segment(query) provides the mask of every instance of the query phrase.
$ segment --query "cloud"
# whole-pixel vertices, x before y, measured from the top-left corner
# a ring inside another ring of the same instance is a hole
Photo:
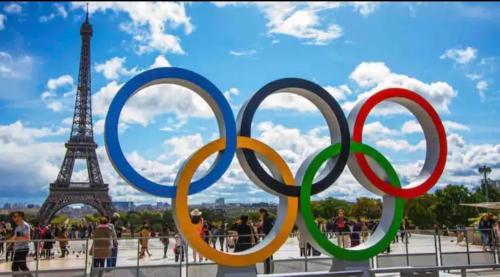
[[[234,56],[251,56],[256,54],[257,52],[256,50],[252,49],[248,50],[238,51],[232,51],[234,50],[229,51],[230,54]]]
[[[126,57],[114,57],[102,63],[98,63],[95,65],[95,69],[98,73],[102,73],[105,78],[109,80],[115,80],[123,76],[132,76],[138,74],[139,70],[135,67],[130,69],[125,68],[123,65],[126,60]]]
[[[41,94],[41,99],[46,105],[46,107],[55,112],[60,112],[64,110],[70,110],[70,108],[74,103],[74,97],[76,93],[76,87],[73,79],[70,75],[66,74],[58,77],[49,79],[46,84],[47,90]]]
[[[270,110],[293,110],[299,112],[314,112],[319,110],[312,102],[301,96],[290,93],[280,92],[271,95],[266,98],[261,104],[260,108]],[[347,85],[342,85],[337,87],[331,86],[325,86],[324,89],[332,95],[337,101],[341,101],[347,98],[348,94],[349,95],[353,93]]]
[[[429,101],[439,111],[445,113],[449,113],[449,106],[452,100],[458,93],[447,83],[442,81],[438,81],[430,83],[425,83],[417,79],[401,74],[394,73],[382,62],[361,62],[350,75],[350,79],[362,89],[367,91],[360,93],[355,101],[346,102],[342,105],[344,109],[349,110],[358,102],[381,90],[393,87],[398,87],[408,89],[418,93]],[[393,105],[381,105],[375,110],[377,114],[385,115],[392,114],[402,113],[403,109]]]
[[[476,89],[478,90],[478,93],[480,97],[481,101],[484,101],[486,97],[485,95],[485,91],[487,90],[489,85],[487,84],[489,83],[484,80],[479,80],[476,85]]]
[[[55,10],[55,11],[47,15],[40,16],[39,19],[40,22],[44,23],[48,22],[52,20],[57,16],[61,16],[62,18],[66,18],[68,14],[65,7],[61,4],[57,3],[56,2],[53,6]]]
[[[162,55],[160,55],[156,57],[154,62],[150,67],[150,68],[165,67],[170,67],[171,65],[169,61]]]
[[[193,26],[190,19],[187,15],[185,10],[184,3],[172,2],[156,2],[152,3],[144,2],[131,3],[123,2],[94,2],[88,7],[91,14],[98,12],[106,12],[109,10],[117,13],[122,12],[126,13],[129,17],[130,21],[121,23],[119,28],[123,31],[131,35],[136,43],[136,51],[140,54],[156,51],[163,53],[171,52],[169,53],[183,54],[184,52],[180,44],[180,37],[167,32],[176,29],[180,27],[184,27],[184,34],[190,34],[193,30]],[[79,2],[73,2],[71,7],[85,9],[85,3]]]
[[[455,48],[446,50],[440,57],[440,59],[451,59],[455,61],[456,63],[461,64],[465,64],[469,63],[477,57],[477,54],[478,50],[471,47],[467,47],[463,49],[461,49]]]
[[[343,35],[342,29],[339,25],[332,23],[323,23],[324,19],[321,14],[329,10],[336,9],[342,6],[352,6],[354,10],[365,16],[375,11],[379,4],[366,2],[348,3],[320,2],[298,3],[300,2],[213,2],[214,5],[221,8],[231,6],[244,5],[242,6],[254,5],[263,13],[267,21],[266,25],[269,35],[285,35],[297,38],[301,40],[306,44],[317,45],[323,45],[327,44]],[[273,43],[277,40],[273,39]]]
[[[5,28],[5,22],[7,19],[7,17],[5,15],[1,14],[0,15],[0,30],[6,29]]]
[[[483,78],[483,75],[479,74],[466,74],[466,77],[471,80],[473,81]]]
[[[16,3],[10,3],[4,7],[4,12],[8,13],[9,14],[21,14],[22,12],[22,6]]]
[[[0,77],[12,79],[29,79],[33,68],[34,60],[32,56],[26,55],[21,55],[14,57],[8,53],[0,51]],[[0,30],[1,28],[1,14],[0,16]]]
[[[398,152],[402,151],[413,152],[421,150],[425,150],[426,143],[425,140],[421,140],[415,145],[410,144],[407,140],[401,139],[384,139],[376,141],[376,145],[379,147],[390,149],[390,150]]]

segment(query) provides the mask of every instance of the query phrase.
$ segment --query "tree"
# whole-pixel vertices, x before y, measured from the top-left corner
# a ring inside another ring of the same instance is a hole
[[[412,223],[422,229],[428,229],[432,228],[434,223],[436,223],[436,215],[434,211],[436,202],[436,196],[428,193],[421,196],[414,198],[408,199],[405,204],[404,213]]]
[[[367,218],[372,219],[376,219],[380,218],[382,209],[382,204],[380,199],[377,199],[365,197],[359,197],[356,201],[352,206],[350,210],[350,215],[353,217]]]
[[[325,198],[327,199],[317,201],[313,201],[311,205],[313,210],[313,214],[315,218],[321,218],[330,219],[337,215],[337,211],[340,209],[344,209],[348,213],[352,204],[344,200],[336,199],[332,197]]]
[[[477,216],[477,212],[475,208],[459,205],[462,203],[472,203],[485,201],[483,196],[470,192],[468,188],[463,185],[447,185],[444,189],[436,190],[435,194],[436,196],[436,203],[435,207],[436,219],[440,224],[445,224],[450,227],[453,227],[457,225],[468,226],[469,222],[468,219]]]

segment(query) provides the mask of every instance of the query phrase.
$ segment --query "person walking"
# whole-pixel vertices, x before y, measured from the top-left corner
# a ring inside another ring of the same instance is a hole
[[[184,260],[184,242],[182,236],[178,233],[177,232],[174,236],[175,241],[174,245],[174,249],[175,262],[179,262],[179,258],[182,263]]]
[[[13,243],[14,256],[11,268],[13,272],[20,271],[29,271],[27,264],[27,256],[29,252],[29,243],[30,239],[31,227],[24,219],[24,213],[20,211],[16,211],[11,214],[11,218],[16,226],[14,230],[14,234],[11,240]],[[32,276],[29,273],[28,276]]]
[[[233,224],[232,230],[236,231],[238,235],[237,242],[236,240],[235,248],[234,252],[241,252],[250,248],[254,245],[255,245],[255,235],[253,229],[248,223],[248,215],[241,215],[240,219],[234,226]]]
[[[105,217],[101,217],[98,225],[95,229],[92,236],[93,240],[93,244],[91,253],[93,256],[93,267],[91,272],[91,276],[94,276],[94,271],[97,270],[99,276],[103,276],[104,271],[101,269],[105,267],[105,262],[107,258],[111,256],[112,251],[113,239],[113,232],[108,223],[108,219]]]
[[[361,238],[361,233],[363,229],[363,225],[364,225],[360,218],[358,217],[356,222],[353,223],[353,228],[350,236],[351,244],[350,246],[353,247],[357,246],[360,244]]]
[[[50,226],[46,226],[44,229],[43,234],[43,244],[42,248],[46,259],[51,259],[52,255],[53,243],[55,242],[53,241],[54,237],[52,231],[49,227]]]
[[[112,231],[113,243],[111,256],[106,260],[106,266],[110,268],[116,266],[118,250],[118,241],[116,229],[116,224],[120,216],[118,213],[114,213],[112,216],[111,220],[108,224],[110,228]],[[106,218],[109,220],[108,216]]]
[[[169,239],[170,233],[169,228],[167,224],[164,224],[163,228],[162,229],[160,241],[162,242],[163,246],[163,258],[167,258],[167,255],[169,243]]]
[[[2,221],[0,224],[0,255],[4,253],[5,249],[4,247],[6,236],[6,232],[5,227]]]
[[[69,256],[69,250],[67,249],[69,240],[68,237],[68,233],[66,229],[66,228],[63,227],[59,232],[57,239],[58,239],[61,252],[61,254],[60,258],[64,258],[66,255],[67,253]]]
[[[226,223],[222,222],[218,230],[219,243],[220,247],[220,251],[224,251],[224,245],[225,239],[227,235]],[[226,245],[226,247],[226,253],[228,250]]]
[[[34,247],[35,254],[34,252],[35,258],[36,259],[38,259],[40,256],[40,248],[41,244],[40,241],[42,238],[42,230],[39,224],[40,223],[36,223],[33,233]]]
[[[145,254],[147,253],[150,258],[152,255],[149,251],[149,238],[151,237],[151,233],[147,224],[144,224],[142,229],[140,233],[140,241],[141,249],[140,256],[139,256],[141,259],[144,258]]]

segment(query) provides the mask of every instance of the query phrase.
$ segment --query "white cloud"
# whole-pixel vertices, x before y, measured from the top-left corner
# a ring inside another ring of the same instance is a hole
[[[443,123],[447,132],[458,131],[470,131],[470,128],[467,126],[457,122],[446,120],[448,121],[444,121]]]
[[[407,120],[403,125],[401,129],[401,131],[405,134],[418,133],[422,133],[423,131],[421,125],[415,120]]]
[[[226,99],[231,100],[232,96],[235,96],[239,95],[239,91],[240,92],[238,88],[233,87],[229,89],[223,92],[223,93],[226,98]]]
[[[234,56],[251,56],[256,54],[257,52],[256,50],[252,49],[248,50],[238,51],[230,50],[229,53]]]
[[[286,35],[300,39],[307,44],[320,45],[325,45],[342,36],[343,32],[339,25],[332,23],[323,23],[324,19],[320,14],[326,11],[338,8],[342,6],[352,6],[356,12],[366,16],[376,10],[378,4],[365,2],[344,3],[326,2],[309,2],[307,3],[297,2],[213,2],[218,7],[223,7],[241,5],[255,5],[264,15],[267,21],[268,35]]]
[[[162,55],[160,55],[156,57],[154,62],[150,67],[150,68],[165,67],[170,67],[171,65],[169,61]]]
[[[350,88],[346,85],[342,85],[338,87],[331,86],[327,86],[323,88],[328,91],[337,101],[345,100],[348,96],[352,94],[352,92]]]
[[[98,63],[95,65],[95,69],[98,73],[102,73],[106,79],[111,80],[115,80],[123,76],[129,76],[136,75],[139,71],[136,66],[130,69],[125,68],[123,64],[125,63],[126,59],[125,57],[114,57],[102,63]]]
[[[482,78],[484,76],[480,74],[466,74],[466,77],[471,80],[474,81]]]
[[[476,84],[476,88],[478,91],[478,93],[480,97],[481,101],[484,101],[486,97],[485,95],[485,91],[487,90],[489,85],[488,84],[485,80],[481,80]]]
[[[397,74],[393,72],[382,62],[361,62],[350,75],[350,79],[354,81],[360,88],[368,90],[358,95],[356,101],[350,102],[346,102],[342,105],[344,109],[349,110],[359,101],[366,98],[375,93],[386,88],[397,87],[408,89],[418,93],[431,103],[439,112],[449,113],[449,106],[452,100],[458,93],[447,83],[442,81],[438,81],[430,83],[425,83],[417,79],[401,74]],[[400,113],[405,110],[393,105],[379,105],[375,111],[376,114],[393,114]]]
[[[129,15],[131,21],[120,24],[120,29],[132,35],[137,44],[137,52],[141,54],[155,50],[164,53],[170,52],[172,53],[183,54],[184,52],[180,44],[180,37],[166,32],[184,26],[184,34],[190,34],[194,28],[187,14],[183,3],[173,2],[138,2],[134,3],[126,2],[94,2],[89,7],[89,12],[93,14],[98,11],[105,12],[109,10],[115,12],[123,12]],[[79,2],[73,2],[71,7],[85,9],[85,3]]]
[[[0,77],[10,78],[15,79],[29,79],[33,68],[34,60],[32,56],[26,55],[21,55],[14,57],[8,53],[0,51]],[[1,14],[0,16],[0,31],[1,29]]]
[[[21,14],[22,12],[22,6],[16,3],[10,3],[4,7],[4,11],[9,14]]]
[[[5,15],[1,14],[0,15],[0,30],[6,29],[5,28],[5,22],[7,19],[7,17]]]
[[[48,80],[46,85],[48,90],[44,91],[41,95],[41,99],[46,105],[46,107],[55,112],[60,112],[64,110],[69,110],[72,106],[74,102],[74,98],[76,91],[76,89],[73,78],[67,74],[52,79],[52,78]]]
[[[169,156],[173,156],[181,159],[185,159],[194,153],[198,149],[203,146],[203,140],[201,134],[198,134],[182,136],[174,137],[167,140],[164,143],[168,148],[167,152]]]
[[[446,50],[440,57],[440,59],[451,59],[455,61],[456,63],[461,64],[466,64],[470,62],[476,58],[478,50],[471,47],[467,47],[463,49],[461,49],[455,48]]]
[[[50,13],[51,14],[41,16],[39,17],[39,21],[43,23],[44,23],[48,22],[52,20],[57,16],[61,16],[59,17],[66,18],[68,14],[68,13],[63,5],[58,3],[53,4],[55,11]]]
[[[377,121],[366,124],[363,129],[363,134],[374,138],[379,138],[383,136],[394,136],[399,134],[398,130],[391,129],[382,124],[380,121]]]
[[[399,152],[402,151],[413,152],[421,150],[425,150],[426,144],[425,140],[422,140],[415,145],[410,144],[407,140],[401,139],[384,139],[376,141],[376,146],[381,147],[389,149],[393,151]]]

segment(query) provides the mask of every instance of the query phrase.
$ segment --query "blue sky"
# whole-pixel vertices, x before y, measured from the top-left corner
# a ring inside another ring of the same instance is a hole
[[[339,102],[347,114],[356,101],[383,88],[397,86],[413,90],[425,97],[435,106],[446,125],[449,147],[447,168],[437,187],[451,183],[475,186],[478,181],[477,167],[485,163],[493,167],[492,179],[500,179],[499,109],[500,99],[499,71],[500,61],[500,3],[428,3],[424,4],[330,3],[191,3],[150,3],[132,4],[123,3],[90,3],[91,21],[95,31],[92,40],[92,83],[95,137],[102,171],[114,200],[130,200],[140,202],[154,202],[159,199],[139,192],[122,181],[109,164],[103,145],[102,129],[108,105],[121,85],[139,72],[157,66],[175,66],[189,69],[208,77],[227,97],[236,115],[241,105],[258,89],[273,80],[285,77],[299,77],[311,80],[326,88]],[[77,79],[80,45],[79,28],[84,18],[84,3],[6,3],[0,4],[0,164],[0,202],[41,202],[47,194],[49,183],[55,180],[64,154],[64,142],[68,140]],[[169,185],[175,177],[180,163],[201,146],[217,137],[218,130],[212,113],[198,96],[179,87],[157,86],[140,92],[131,100],[121,118],[121,143],[130,162],[147,177]],[[252,128],[254,136],[276,148],[294,171],[310,153],[328,145],[325,122],[318,111],[303,98],[282,94],[267,99],[259,109]],[[409,182],[419,171],[426,152],[422,134],[410,113],[395,108],[378,110],[369,116],[364,138],[390,159],[404,182]],[[196,202],[209,201],[221,196],[231,202],[272,201],[277,199],[251,184],[235,161],[231,168],[215,186],[189,199]],[[334,196],[352,200],[368,193],[347,173],[319,197]],[[75,181],[84,178],[84,165],[76,165]],[[210,160],[200,170],[210,167]]]

